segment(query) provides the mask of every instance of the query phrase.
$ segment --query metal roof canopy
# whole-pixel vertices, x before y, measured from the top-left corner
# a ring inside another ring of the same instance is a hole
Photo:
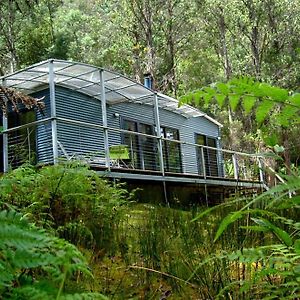
[[[50,59],[28,67],[24,69],[0,78],[5,84],[5,86],[17,89],[27,94],[30,94],[42,89],[49,84],[49,63],[53,62],[55,78],[55,85],[65,87],[88,95],[97,99],[101,100],[100,70],[103,71],[105,87],[106,100],[107,104],[111,105],[123,102],[129,102],[153,105],[154,91],[118,73],[94,66],[82,63],[54,59]],[[157,92],[158,100],[158,104],[160,108],[180,114],[187,118],[196,117],[203,117],[219,126],[223,126],[220,123],[194,107],[187,105],[178,106],[179,101],[173,98]]]

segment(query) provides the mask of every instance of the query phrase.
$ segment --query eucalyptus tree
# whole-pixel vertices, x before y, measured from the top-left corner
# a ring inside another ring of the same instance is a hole
[[[217,54],[221,62],[224,74],[224,79],[228,80],[231,76],[240,75],[248,75],[284,86],[295,86],[295,69],[297,69],[299,64],[299,30],[300,22],[299,18],[300,6],[299,1],[293,0],[242,0],[214,1],[209,0],[203,1],[198,0],[198,7],[202,9],[204,13],[203,17],[202,28],[209,36],[209,43]]]

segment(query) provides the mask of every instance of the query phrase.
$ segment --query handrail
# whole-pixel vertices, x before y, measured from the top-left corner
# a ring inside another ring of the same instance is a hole
[[[102,129],[106,129],[117,132],[130,134],[138,136],[142,136],[150,138],[158,139],[157,135],[151,135],[143,133],[131,131],[123,129],[111,127],[105,127],[105,126],[88,122],[84,122],[67,118],[57,117],[53,118],[49,117],[44,119],[36,121],[5,130],[0,133],[0,135],[13,132],[21,129],[30,127],[36,125],[42,124],[55,119],[58,121],[66,122],[67,123],[91,127]],[[214,150],[219,151],[230,154],[234,154],[251,157],[259,158],[263,158],[264,156],[260,154],[250,153],[246,153],[244,152],[231,150],[227,149],[219,148],[192,143],[184,141],[176,140],[160,137],[161,140],[175,143],[184,145],[200,147],[206,149]]]

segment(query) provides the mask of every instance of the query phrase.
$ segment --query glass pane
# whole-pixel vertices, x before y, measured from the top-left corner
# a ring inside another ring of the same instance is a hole
[[[155,139],[151,137],[141,136],[140,137],[140,142],[141,158],[142,168],[146,170],[156,170],[156,167],[157,155]],[[139,127],[139,132],[150,135],[153,135],[153,128],[151,125],[140,123],[138,127]]]
[[[37,158],[36,149],[36,131],[35,126],[31,127],[19,129],[8,134],[8,148],[9,162],[12,167],[16,167],[26,162],[32,163],[32,164],[36,163],[36,156]],[[19,126],[30,123],[36,121],[36,116],[35,111],[31,110],[23,110],[18,113],[12,112],[8,114],[8,127],[11,128]]]
[[[129,148],[129,154],[131,167],[135,169],[139,169],[140,167],[140,156],[138,142],[138,136],[133,134],[128,133],[124,133],[124,142]],[[123,122],[123,128],[128,131],[137,132],[137,123],[133,121],[125,120]]]
[[[174,172],[178,173],[182,171],[181,162],[181,151],[180,144],[175,142],[169,141],[164,141],[163,145],[164,159],[165,168],[167,172]],[[164,130],[164,137],[171,140],[179,140],[179,131],[176,129],[169,128],[165,127]]]

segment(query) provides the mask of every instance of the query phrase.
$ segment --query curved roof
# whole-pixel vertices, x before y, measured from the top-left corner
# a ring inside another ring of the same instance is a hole
[[[33,65],[11,74],[1,77],[2,82],[5,86],[17,89],[27,94],[30,94],[44,88],[49,84],[49,63],[53,61],[53,66],[55,77],[55,85],[62,86],[83,93],[100,100],[101,99],[100,72],[102,70],[105,83],[106,102],[111,105],[123,102],[130,102],[153,105],[153,99],[155,91],[147,88],[141,84],[134,81],[118,73],[94,66],[86,64],[75,62],[54,59],[50,59]],[[188,118],[193,117],[202,117],[206,118],[220,127],[221,124],[201,111],[191,106],[187,105],[178,106],[178,100],[157,92],[159,107],[182,115]]]

